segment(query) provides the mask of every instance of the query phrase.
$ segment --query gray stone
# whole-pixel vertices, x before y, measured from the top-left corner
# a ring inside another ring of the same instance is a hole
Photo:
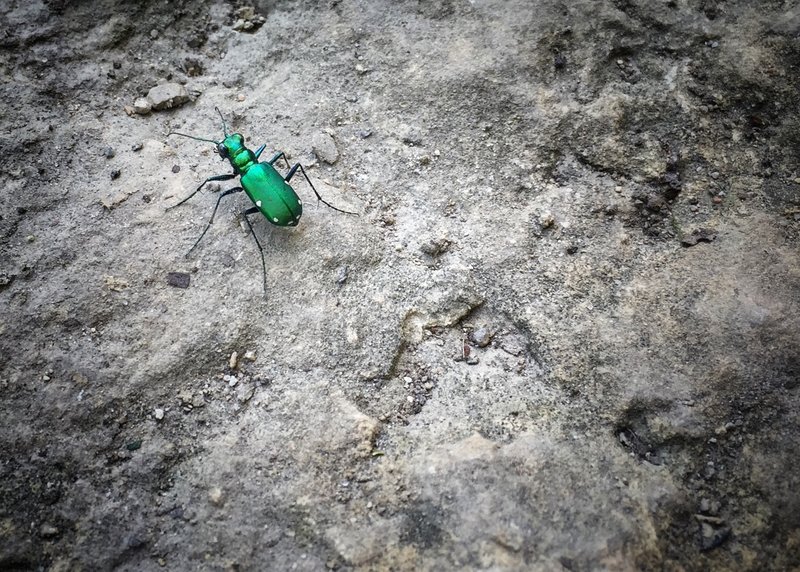
[[[472,332],[471,336],[471,340],[479,347],[485,347],[491,343],[492,335],[488,328],[484,327],[480,327]]]
[[[158,111],[178,107],[188,102],[190,98],[188,93],[183,85],[175,83],[164,83],[156,86],[150,89],[147,95],[147,100],[150,102],[152,110]]]
[[[318,132],[313,138],[312,145],[312,149],[317,158],[326,163],[331,165],[336,163],[339,157],[339,154],[335,140],[331,135],[325,132]]]
[[[60,531],[52,525],[48,523],[45,523],[41,525],[39,533],[41,537],[46,539],[53,538],[59,535]]]

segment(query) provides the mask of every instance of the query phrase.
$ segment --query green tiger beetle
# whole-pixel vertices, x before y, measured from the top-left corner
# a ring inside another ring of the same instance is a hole
[[[241,186],[226,190],[219,196],[209,221],[202,233],[187,253],[187,257],[200,242],[212,224],[221,200],[228,195],[244,191],[255,206],[241,212],[261,254],[264,294],[266,298],[266,268],[263,249],[253,229],[249,216],[260,213],[272,224],[283,227],[296,226],[302,215],[302,202],[289,182],[299,169],[319,201],[336,211],[357,216],[357,213],[343,210],[333,206],[322,198],[299,162],[290,168],[285,152],[278,152],[266,163],[257,161],[267,145],[261,145],[254,153],[244,145],[244,137],[238,133],[229,134],[224,118],[219,109],[214,107],[222,120],[224,137],[222,142],[171,131],[167,135],[177,135],[214,144],[217,152],[223,160],[227,159],[232,167],[234,173],[212,176],[206,179],[197,189],[184,199],[167,209],[175,208],[185,203],[201,190],[203,186],[212,181],[224,181],[239,177]],[[289,172],[283,177],[273,165],[281,158],[285,160]]]

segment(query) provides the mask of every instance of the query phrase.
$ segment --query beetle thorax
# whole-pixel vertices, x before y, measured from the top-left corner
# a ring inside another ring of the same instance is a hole
[[[235,171],[244,175],[252,165],[258,163],[254,153],[245,146],[243,136],[239,134],[232,134],[227,136],[219,146],[218,151],[222,157],[228,159]]]

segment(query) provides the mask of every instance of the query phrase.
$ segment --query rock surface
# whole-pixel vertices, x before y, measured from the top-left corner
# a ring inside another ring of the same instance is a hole
[[[800,562],[798,454],[800,416],[800,121],[797,114],[800,19],[787,2],[550,0],[271,2],[269,10],[237,11],[227,2],[134,3],[19,2],[0,14],[3,123],[0,208],[0,569],[39,570],[786,570]],[[290,181],[307,206],[297,229],[284,229],[250,216],[267,261],[266,300],[258,251],[239,213],[251,206],[242,192],[224,199],[206,235],[187,257],[221,195],[211,185],[172,210],[208,177],[229,172],[209,143],[165,135],[171,130],[217,141],[223,134],[216,106],[252,149],[266,143],[265,159],[285,150],[290,164],[301,161],[322,198],[358,218],[320,206],[301,173]],[[177,86],[171,110],[144,115],[121,108],[161,83]]]
[[[181,106],[189,101],[189,96],[187,91],[182,85],[174,83],[166,83],[155,86],[148,91],[146,99],[146,103],[141,102],[137,99],[134,105],[134,110],[140,114],[145,114],[149,112],[146,104],[149,103],[152,110],[158,111],[170,109]]]

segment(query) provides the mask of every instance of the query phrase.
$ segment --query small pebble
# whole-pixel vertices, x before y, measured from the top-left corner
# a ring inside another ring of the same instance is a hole
[[[171,286],[185,289],[189,287],[190,283],[190,276],[188,273],[178,272],[170,272],[167,276],[167,283]]]
[[[540,217],[539,223],[542,230],[547,229],[552,227],[555,223],[555,219],[552,214],[547,213]]]
[[[144,97],[140,97],[135,100],[132,108],[134,113],[140,115],[148,115],[152,110],[152,104],[149,99]]]
[[[59,534],[59,530],[55,527],[47,523],[41,525],[39,532],[42,538],[53,538]]]
[[[236,395],[238,402],[244,403],[250,400],[253,396],[255,392],[255,387],[252,385],[240,385],[237,391]]]
[[[492,336],[489,330],[485,327],[481,327],[476,330],[472,332],[471,337],[472,341],[479,347],[486,347],[491,341]]]
[[[209,500],[214,506],[221,506],[224,502],[224,496],[223,492],[220,487],[215,486],[210,489],[208,494]]]
[[[230,356],[229,363],[230,370],[231,369],[236,369],[238,365],[238,353],[234,350]]]
[[[709,243],[716,240],[716,235],[712,230],[704,228],[698,228],[682,237],[681,242],[681,246],[688,247],[694,246],[701,242]]]
[[[171,169],[172,173],[179,173],[181,169],[180,165],[173,165]]]
[[[154,412],[154,416],[156,420],[162,420],[164,417],[165,413],[164,409],[160,408],[155,408]]]
[[[143,147],[143,144],[140,142],[136,142],[138,143],[133,144],[131,148],[132,151],[136,152],[140,151]]]
[[[103,152],[105,157],[109,159],[113,158],[115,156],[115,152],[113,148],[111,147],[106,147]]]
[[[249,361],[255,361],[256,357],[255,352],[251,350],[248,351],[244,353],[244,359],[248,360]]]
[[[121,173],[121,170],[119,169],[115,169],[111,171],[110,176],[111,179],[114,180],[120,177]]]
[[[158,111],[181,106],[189,101],[189,95],[184,86],[176,83],[166,83],[155,86],[149,90],[147,97],[152,109]]]
[[[479,358],[476,356],[470,356],[466,359],[466,363],[469,365],[477,365],[479,362]]]
[[[337,270],[336,284],[343,285],[346,281],[348,277],[349,270],[347,266],[340,266]]]
[[[318,158],[328,164],[332,165],[339,159],[339,153],[334,139],[330,134],[323,132],[319,132],[312,138],[312,150],[316,156]]]

